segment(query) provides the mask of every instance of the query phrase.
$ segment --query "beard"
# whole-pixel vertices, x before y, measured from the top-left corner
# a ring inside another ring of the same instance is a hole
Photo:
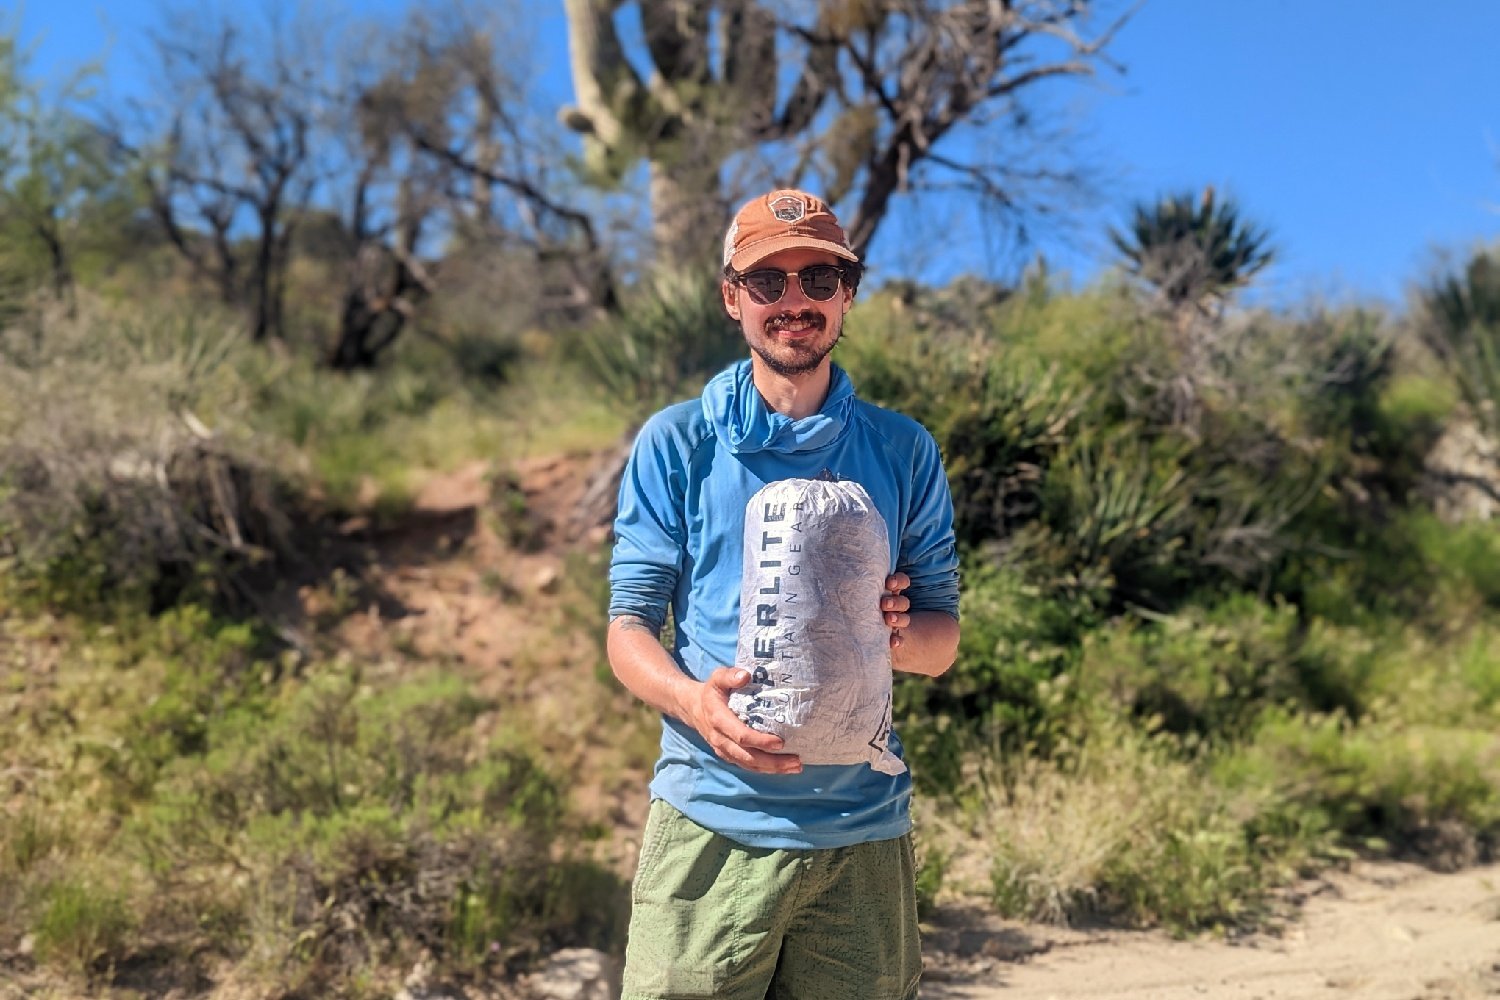
[[[761,334],[752,337],[747,333],[747,340],[751,349],[773,373],[783,377],[795,377],[815,371],[842,337],[842,317],[833,321],[831,332],[826,329],[829,321],[823,314],[809,310],[796,314],[784,313],[768,319]],[[790,341],[776,339],[775,332],[792,321],[803,321],[812,324],[812,329],[801,337]]]

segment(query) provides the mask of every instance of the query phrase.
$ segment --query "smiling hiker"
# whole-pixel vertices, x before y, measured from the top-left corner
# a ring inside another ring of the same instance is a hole
[[[612,563],[608,655],[615,674],[631,692],[663,713],[663,732],[635,883],[624,978],[625,1000],[672,998],[906,1000],[916,996],[921,966],[909,808],[911,781],[888,723],[870,738],[880,762],[821,764],[792,755],[756,714],[737,715],[729,699],[745,704],[753,672],[737,664],[747,502],[766,485],[789,480],[846,484],[877,511],[889,543],[869,601],[868,618],[889,632],[877,669],[937,676],[952,664],[958,644],[958,570],[951,499],[937,444],[918,422],[858,399],[848,375],[829,359],[864,270],[829,206],[808,193],[778,189],[742,206],[724,240],[722,302],[745,336],[751,355],[712,378],[699,399],[668,406],[643,426],[622,480]],[[658,641],[670,607],[676,629],[670,653]],[[787,626],[762,607],[752,625]],[[838,621],[815,623],[826,640],[844,629]],[[774,636],[748,645],[772,655]],[[782,596],[779,581],[755,592]],[[869,624],[858,610],[848,628]]]

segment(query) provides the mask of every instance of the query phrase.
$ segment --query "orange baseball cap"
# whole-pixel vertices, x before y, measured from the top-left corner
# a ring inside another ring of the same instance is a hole
[[[846,260],[858,262],[859,258],[849,246],[847,235],[828,205],[820,198],[799,190],[779,189],[750,200],[739,209],[724,238],[724,265],[742,272],[769,256],[787,249],[804,248],[824,250]]]

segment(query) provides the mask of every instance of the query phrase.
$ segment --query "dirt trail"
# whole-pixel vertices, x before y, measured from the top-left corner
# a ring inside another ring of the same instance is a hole
[[[1296,918],[1277,935],[1257,935],[1238,942],[1174,940],[1160,933],[1039,929],[960,912],[946,915],[929,937],[934,955],[923,987],[924,1000],[1194,1000],[1206,996],[1238,1000],[1467,1000],[1500,997],[1500,863],[1452,874],[1437,874],[1413,865],[1360,863],[1348,872],[1332,873],[1305,887],[1309,895]]]

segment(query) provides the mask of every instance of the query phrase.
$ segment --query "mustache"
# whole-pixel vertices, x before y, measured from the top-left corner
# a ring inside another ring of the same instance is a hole
[[[795,313],[789,312],[781,313],[767,319],[764,324],[765,330],[772,330],[796,322],[808,323],[820,329],[826,326],[826,318],[820,313],[813,310],[805,310]]]

